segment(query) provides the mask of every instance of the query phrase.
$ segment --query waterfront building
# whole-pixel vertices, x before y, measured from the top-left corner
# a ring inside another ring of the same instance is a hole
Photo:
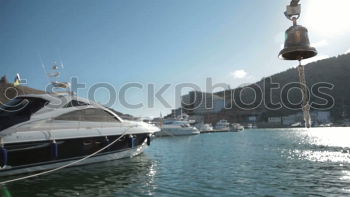
[[[191,91],[193,92],[189,92],[189,94],[182,96],[181,104],[183,108],[187,113],[192,115],[197,114],[217,113],[221,111],[221,110],[225,108],[225,103],[224,98],[221,97],[211,93],[200,92],[196,91]]]
[[[313,122],[315,123],[322,124],[326,124],[331,122],[331,115],[330,111],[324,111],[314,110],[316,111],[311,111],[310,114]],[[282,117],[282,124],[285,126],[289,126],[294,123],[299,122],[303,122],[304,120],[303,114],[302,112],[298,112],[298,113]]]

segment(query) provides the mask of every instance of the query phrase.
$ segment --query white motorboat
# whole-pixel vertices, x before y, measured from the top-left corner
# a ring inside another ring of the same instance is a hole
[[[248,123],[245,128],[248,129],[256,129],[257,127],[257,125],[256,124]]]
[[[217,122],[214,128],[215,131],[220,131],[218,132],[222,131],[220,132],[228,131],[226,132],[230,131],[230,123],[226,120],[219,120],[221,121]]]
[[[91,101],[68,94],[54,94],[30,95],[20,96],[0,107],[0,176],[17,174],[49,169],[55,168],[83,158],[104,148],[108,147],[97,154],[75,165],[93,163],[135,156],[141,153],[150,143],[151,138],[154,133],[159,131],[159,128],[143,122],[125,121],[112,111],[105,107]]]
[[[209,132],[213,131],[213,128],[211,124],[207,124],[201,123],[199,124],[197,124],[196,127],[199,131],[200,129],[200,132]]]
[[[176,136],[191,135],[195,135],[200,134],[200,131],[196,128],[190,125],[188,120],[179,120],[173,119],[175,120],[164,120],[162,125],[161,126],[161,131],[157,133],[156,132],[156,136]]]
[[[243,126],[238,123],[233,123],[231,129],[231,131],[240,132],[238,131],[243,131],[244,130],[244,126]]]

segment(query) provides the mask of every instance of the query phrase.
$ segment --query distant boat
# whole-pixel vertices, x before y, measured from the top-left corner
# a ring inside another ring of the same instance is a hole
[[[219,120],[221,121],[217,122],[214,128],[214,131],[217,132],[236,132],[244,130],[244,127],[238,123],[233,123],[232,125],[226,120]]]
[[[209,132],[213,131],[213,128],[211,124],[207,124],[201,123],[199,124],[198,125],[197,123],[196,128],[200,130],[200,132]]]
[[[247,124],[248,125],[244,128],[249,129],[255,129],[258,127],[254,124],[251,123]]]
[[[290,125],[292,127],[301,127],[304,125],[300,122],[297,122]]]
[[[200,134],[200,131],[196,128],[190,125],[190,122],[187,120],[182,120],[172,119],[168,120],[164,120],[164,121],[161,127],[161,131],[155,134],[159,137],[164,136],[178,136],[191,135],[195,135]]]
[[[326,124],[321,124],[318,126],[323,127],[332,127],[333,125],[333,123],[324,123]]]
[[[235,132],[242,131],[244,130],[244,127],[238,123],[233,123],[231,129],[231,131],[237,131]]]
[[[223,132],[227,131],[226,132],[230,131],[231,127],[230,129],[230,123],[226,120],[219,120],[221,121],[217,122],[214,128],[214,130],[219,132]]]

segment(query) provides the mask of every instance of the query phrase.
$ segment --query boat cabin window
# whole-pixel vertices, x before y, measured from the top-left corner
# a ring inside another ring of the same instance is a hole
[[[64,108],[74,107],[81,106],[86,106],[90,104],[84,102],[75,100],[71,100],[69,103],[64,106]]]
[[[11,100],[5,104],[1,105],[0,106],[0,131],[7,128],[19,123],[27,121],[30,119],[31,115],[38,111],[42,108],[49,103],[47,100],[41,98],[31,97],[18,97],[16,98]]]
[[[90,108],[91,109],[87,109],[79,110],[75,111],[64,114],[54,119],[59,120],[76,121],[80,121],[99,122],[120,122],[117,118],[108,112],[102,109]]]

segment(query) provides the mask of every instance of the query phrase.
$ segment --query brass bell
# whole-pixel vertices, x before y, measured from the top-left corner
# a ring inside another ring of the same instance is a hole
[[[285,41],[284,48],[279,54],[279,58],[286,60],[296,60],[307,59],[313,57],[317,55],[317,50],[314,48],[310,46],[310,42],[308,36],[308,31],[305,27],[298,25],[293,25],[287,30],[285,35],[286,35]]]

